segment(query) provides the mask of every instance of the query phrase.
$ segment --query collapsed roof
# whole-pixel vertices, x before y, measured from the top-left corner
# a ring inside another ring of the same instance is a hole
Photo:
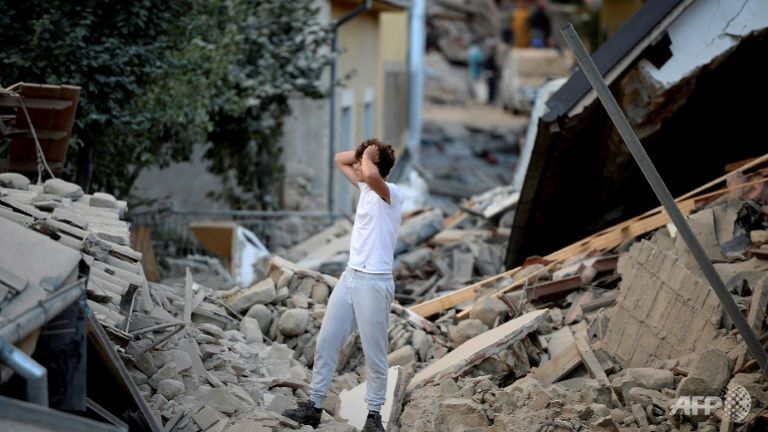
[[[678,0],[672,1],[651,0],[594,54],[593,58],[671,192],[676,195],[721,174],[726,165],[763,154],[766,147],[761,128],[762,113],[748,107],[752,100],[768,99],[768,87],[763,78],[768,68],[768,59],[762,54],[768,47],[768,3],[752,0],[730,2]],[[577,239],[656,206],[656,200],[582,72],[575,72],[547,102],[548,110],[540,119],[513,226],[506,258],[506,267],[512,267],[528,256],[546,254]]]

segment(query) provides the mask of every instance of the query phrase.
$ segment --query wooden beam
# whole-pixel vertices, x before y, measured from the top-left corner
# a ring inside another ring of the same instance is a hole
[[[187,266],[185,274],[185,295],[184,302],[183,321],[188,324],[191,324],[191,319],[193,308],[192,302],[193,298],[193,288],[194,282],[190,271]]]
[[[466,220],[469,215],[465,212],[460,210],[453,214],[445,218],[444,219],[444,229],[451,229],[465,220]]]
[[[583,362],[591,374],[597,381],[611,389],[612,397],[613,401],[620,406],[622,405],[614,391],[608,378],[585,338],[581,334],[575,335],[576,345],[581,356]]]
[[[25,98],[24,101],[25,106],[29,109],[38,109],[61,110],[72,106],[72,101],[68,100],[47,99]],[[0,96],[0,107],[21,107],[21,105],[18,97],[10,96]]]
[[[582,362],[582,358],[575,342],[566,349],[552,358],[552,359],[543,365],[533,370],[530,375],[541,383],[545,388],[556,382],[578,367]]]
[[[613,291],[605,294],[599,297],[581,305],[582,313],[588,313],[597,310],[603,307],[607,307],[613,305],[616,301],[618,297],[618,288]]]
[[[727,178],[733,173],[728,173],[701,186],[685,194],[677,199],[676,201],[680,200],[684,200],[700,193],[727,180]],[[734,170],[733,172],[737,172],[741,173],[749,169],[760,165],[768,161],[768,154],[758,157]]]
[[[448,294],[419,304],[411,307],[410,310],[426,318],[432,315],[455,306],[466,301],[472,300],[478,296],[475,290],[504,277],[512,277],[520,271],[521,266],[492,277],[483,280]]]

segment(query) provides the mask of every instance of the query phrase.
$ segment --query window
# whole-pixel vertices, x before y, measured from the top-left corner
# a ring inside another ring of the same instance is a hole
[[[374,113],[375,109],[375,102],[373,90],[369,88],[366,89],[363,107],[363,139],[373,138],[375,135]]]

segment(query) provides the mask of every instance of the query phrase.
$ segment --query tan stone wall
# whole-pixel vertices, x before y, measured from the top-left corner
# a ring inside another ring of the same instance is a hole
[[[610,322],[603,343],[603,348],[627,367],[649,365],[655,359],[670,359],[702,349],[717,336],[720,322],[723,313],[722,306],[707,282],[684,266],[675,254],[658,248],[654,243],[641,240],[619,259],[618,271],[622,276],[619,297],[610,317]]]

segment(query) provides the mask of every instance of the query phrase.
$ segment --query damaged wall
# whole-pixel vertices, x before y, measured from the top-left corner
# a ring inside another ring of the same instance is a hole
[[[651,364],[654,359],[663,360],[684,355],[706,346],[717,336],[720,319],[723,313],[722,306],[707,282],[688,269],[674,253],[662,249],[653,242],[641,241],[631,248],[629,253],[619,259],[618,271],[622,276],[621,289],[607,329],[603,349],[628,367],[633,367]]]

